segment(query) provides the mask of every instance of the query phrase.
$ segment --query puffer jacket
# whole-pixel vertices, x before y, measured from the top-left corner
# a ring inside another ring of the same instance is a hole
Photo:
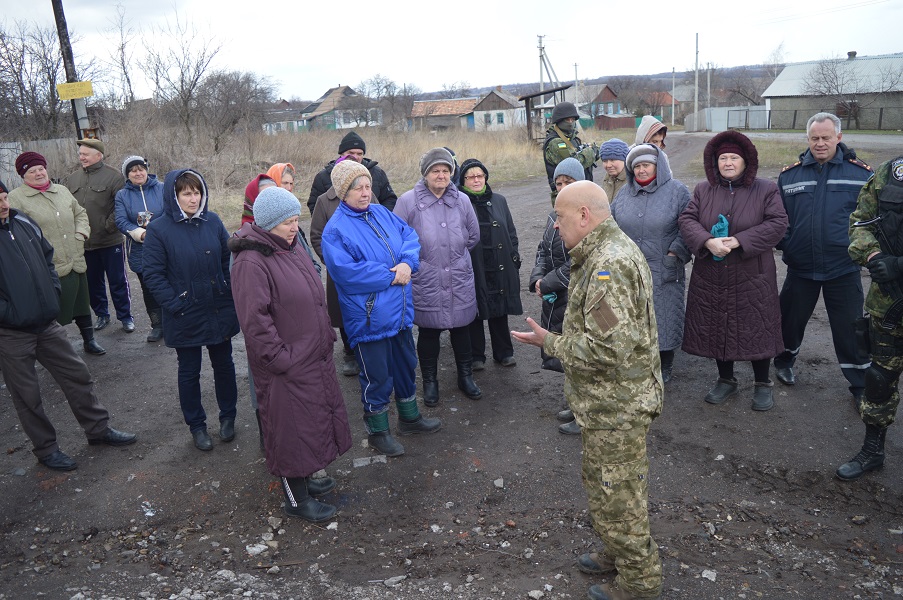
[[[146,183],[139,187],[127,180],[125,187],[116,193],[115,206],[116,222],[117,226],[122,233],[127,235],[126,242],[126,248],[129,266],[134,273],[143,273],[143,249],[144,243],[141,237],[146,231],[146,226],[142,227],[138,225],[138,215],[142,212],[148,212],[152,214],[151,221],[162,216],[163,212],[163,186],[154,174],[149,174]]]
[[[56,319],[60,309],[59,300],[61,290],[60,281],[53,267],[53,248],[43,236],[37,223],[12,208],[6,223],[0,223],[0,327],[36,333],[42,331]]]
[[[415,311],[415,325],[436,329],[450,329],[470,324],[476,316],[477,308],[473,268],[469,251],[479,242],[479,224],[468,197],[450,183],[438,199],[421,179],[413,189],[400,196],[394,212],[416,231],[421,243],[420,269],[412,280]]]
[[[357,213],[342,201],[324,229],[321,240],[322,255],[328,271],[337,288],[345,330],[352,348],[359,343],[387,339],[412,326],[414,321],[414,307],[411,282],[404,286],[391,284],[396,274],[389,270],[403,261],[410,266],[412,273],[417,273],[420,266],[420,245],[416,231],[381,205],[371,204],[368,211]]]
[[[122,244],[124,239],[116,224],[115,209],[115,197],[117,192],[123,188],[126,180],[120,171],[101,161],[86,168],[81,168],[71,174],[65,179],[64,184],[76,199],[86,210],[89,218],[91,235],[85,243],[85,251],[112,247]]]
[[[151,222],[146,234],[143,261],[143,276],[149,289],[163,309],[163,329],[166,346],[174,348],[205,346],[224,342],[238,333],[239,328],[230,285],[228,233],[218,215],[208,210],[208,189],[201,175],[192,169],[178,169],[166,174],[163,193],[163,216]],[[188,218],[179,207],[175,191],[175,181],[182,174],[190,171],[200,178],[203,187],[201,204],[197,213]]]

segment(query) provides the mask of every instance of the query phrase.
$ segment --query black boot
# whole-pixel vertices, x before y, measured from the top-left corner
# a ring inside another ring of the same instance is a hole
[[[848,462],[840,466],[836,472],[838,478],[848,481],[857,479],[867,472],[879,469],[883,466],[885,457],[884,448],[887,428],[874,425],[866,424],[866,432],[863,445],[859,453]]]
[[[384,411],[379,413],[365,413],[364,421],[368,434],[368,445],[376,450],[380,453],[390,457],[395,457],[403,455],[405,451],[404,447],[400,443],[394,439],[389,430],[387,412]]]
[[[420,366],[423,383],[424,405],[431,407],[438,405],[439,401],[438,372],[438,359],[428,359],[420,361]]]
[[[257,421],[259,433],[259,442],[261,450],[265,450],[263,430],[262,427],[259,409],[255,409],[255,413]]]
[[[301,518],[311,522],[317,523],[329,520],[336,514],[336,507],[319,501],[311,497],[308,490],[308,478],[290,478],[280,477],[285,497],[285,503],[284,510],[287,515]]]
[[[103,355],[107,352],[95,341],[94,328],[91,322],[91,317],[88,315],[74,318],[83,339],[84,351],[89,354],[96,355]]]
[[[404,400],[396,400],[399,418],[397,431],[399,435],[405,435],[423,433],[432,433],[438,431],[441,427],[441,421],[437,418],[430,418],[424,417],[420,414],[415,397]]]
[[[482,393],[480,389],[474,381],[472,375],[472,359],[469,358],[459,361],[456,356],[457,368],[457,385],[464,395],[471,399],[477,400],[482,397]]]
[[[158,342],[163,339],[162,316],[162,309],[159,308],[148,312],[152,328],[146,339],[148,343]]]

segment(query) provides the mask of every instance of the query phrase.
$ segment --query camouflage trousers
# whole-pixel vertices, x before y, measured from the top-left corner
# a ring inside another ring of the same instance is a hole
[[[605,544],[604,554],[614,560],[618,573],[615,584],[637,597],[652,597],[660,594],[662,585],[662,568],[657,546],[651,536],[648,515],[648,459],[646,453],[646,435],[649,427],[638,427],[627,430],[604,430],[582,429],[583,455],[582,473],[594,528]]]
[[[864,423],[886,428],[894,422],[900,399],[898,384],[900,375],[903,370],[903,327],[898,326],[889,332],[881,328],[876,317],[871,317],[869,332],[872,365],[880,367],[888,377],[892,378],[890,384],[892,391],[889,399],[884,402],[874,402],[869,397],[870,387],[868,381],[871,374],[866,374],[866,382],[865,395],[860,406],[860,414]]]

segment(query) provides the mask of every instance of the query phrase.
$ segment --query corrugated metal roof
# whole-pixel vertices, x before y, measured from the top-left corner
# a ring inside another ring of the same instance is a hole
[[[898,75],[903,72],[903,53],[885,55],[827,59],[837,65],[837,72],[845,75],[848,81],[849,90],[838,89],[852,93],[872,93],[886,91],[903,91],[903,81]],[[811,92],[807,92],[807,85],[812,79],[812,72],[823,60],[788,64],[763,94],[763,98],[774,97],[812,96]],[[891,90],[886,90],[888,74],[896,75],[897,83]]]
[[[411,117],[452,116],[458,116],[467,114],[472,112],[480,98],[471,97],[471,98],[448,99],[419,101],[415,101],[412,108]]]

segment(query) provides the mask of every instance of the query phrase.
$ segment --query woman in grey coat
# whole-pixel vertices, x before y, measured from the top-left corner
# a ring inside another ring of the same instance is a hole
[[[690,261],[691,255],[681,236],[678,226],[678,218],[689,203],[690,195],[688,188],[672,176],[666,153],[652,144],[642,144],[634,147],[628,154],[626,162],[627,182],[620,190],[611,205],[611,213],[620,227],[638,246],[645,256],[653,277],[655,310],[657,322],[663,381],[667,383],[671,378],[675,349],[680,346],[683,338],[685,310],[685,264]]]

